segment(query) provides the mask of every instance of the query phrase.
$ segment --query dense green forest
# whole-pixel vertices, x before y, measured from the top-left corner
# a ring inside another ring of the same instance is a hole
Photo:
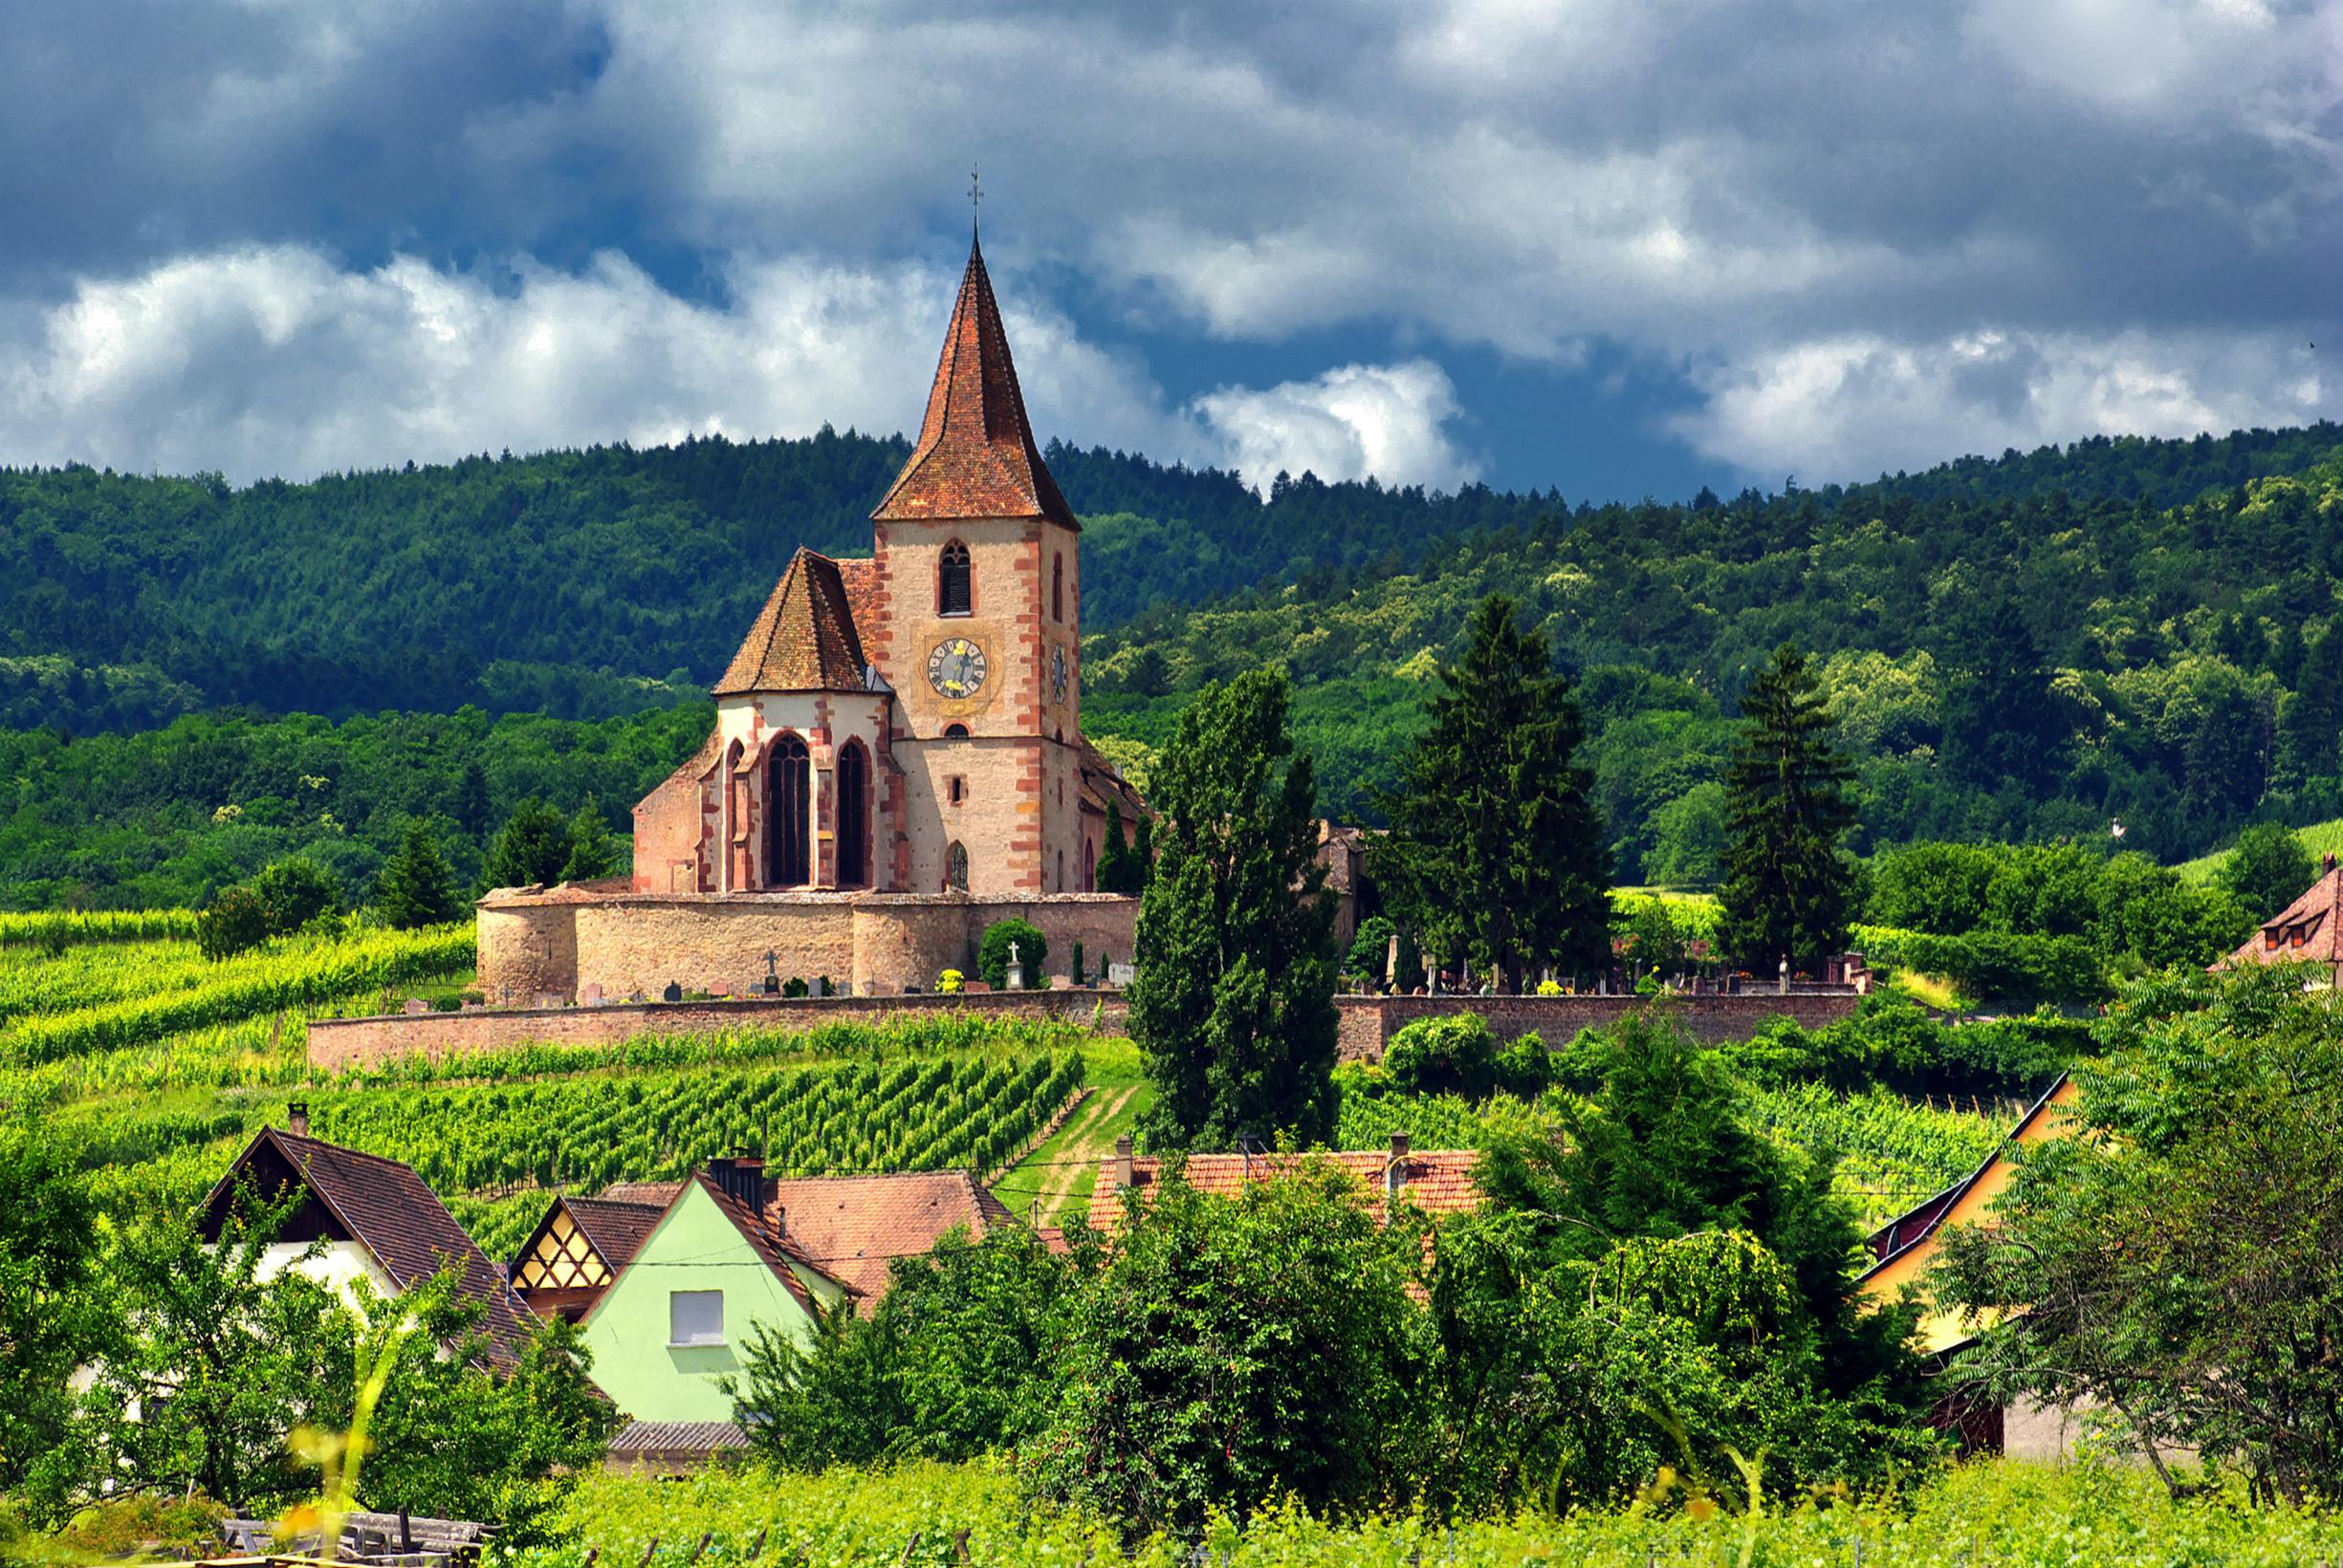
[[[1493,589],[1515,595],[1577,678],[1619,877],[1698,884],[1714,875],[1729,715],[1756,662],[1785,638],[1814,649],[1862,775],[1861,848],[1922,838],[2115,842],[2171,860],[2206,850],[2254,817],[2309,820],[2343,813],[2343,650],[2334,583],[2343,571],[2343,427],[2330,425],[2180,441],[2106,438],[1842,487],[1605,507],[1472,488],[1457,494],[1281,477],[1262,499],[1227,474],[1053,445],[1048,461],[1084,521],[1085,729],[1157,747],[1203,682],[1264,664],[1288,670],[1297,733],[1318,757],[1322,806],[1369,818],[1437,661],[1453,652],[1468,608]],[[121,904],[198,899],[274,854],[305,847],[361,884],[410,815],[437,820],[467,875],[482,830],[532,793],[572,811],[591,793],[621,830],[628,805],[704,734],[703,694],[795,544],[866,550],[868,509],[904,456],[903,441],[827,431],[807,440],[597,448],[246,487],[75,468],[0,471],[0,756],[11,796],[0,831],[0,904]]]

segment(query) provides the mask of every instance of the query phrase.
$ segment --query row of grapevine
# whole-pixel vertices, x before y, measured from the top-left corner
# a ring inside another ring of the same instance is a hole
[[[186,908],[143,911],[55,911],[0,913],[0,947],[184,940],[193,940],[198,913]]]
[[[29,1014],[72,1012],[133,997],[190,990],[217,977],[222,967],[204,958],[193,941],[123,942],[71,947],[60,953],[34,947],[0,948],[0,1024]]]
[[[856,1061],[819,1066],[582,1077],[517,1084],[324,1093],[312,1100],[312,1125],[325,1139],[405,1161],[442,1193],[471,1193],[516,1185],[597,1189],[618,1180],[673,1179],[719,1153],[759,1149],[777,1175],[995,1166],[1010,1155],[1083,1083],[1083,1058],[1068,1051],[1018,1062],[974,1057]]]
[[[469,925],[414,931],[369,930],[321,941],[295,938],[216,967],[215,976],[186,990],[137,995],[63,1013],[44,1013],[12,1019],[0,1032],[0,1059],[14,1064],[36,1064],[78,1054],[120,1050],[186,1031],[234,1021],[283,1009],[303,1008],[366,991],[440,977],[471,967],[475,942]]]

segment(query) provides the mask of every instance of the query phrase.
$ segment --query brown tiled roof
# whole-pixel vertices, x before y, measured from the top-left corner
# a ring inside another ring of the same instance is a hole
[[[927,1255],[944,1234],[956,1228],[979,1236],[999,1226],[1018,1224],[1013,1212],[965,1170],[868,1176],[777,1179],[767,1184],[767,1215],[803,1256],[874,1301],[885,1294],[894,1257]]]
[[[592,1196],[603,1202],[648,1205],[664,1211],[683,1187],[683,1181],[668,1181],[614,1183]]]
[[[1046,518],[1071,528],[1080,527],[1049,473],[1033,438],[998,310],[980,251],[973,245],[917,443],[902,472],[873,513],[875,520],[921,520],[932,518]]]
[[[761,691],[865,690],[865,662],[849,603],[847,591],[836,561],[800,547],[713,691],[717,695]]]
[[[1188,1156],[1183,1177],[1197,1191],[1227,1197],[1237,1196],[1248,1184],[1332,1166],[1349,1173],[1363,1187],[1368,1209],[1379,1224],[1386,1220],[1386,1176],[1393,1162],[1389,1150],[1282,1154],[1200,1154]],[[1401,1200],[1435,1218],[1477,1209],[1484,1199],[1473,1173],[1479,1157],[1476,1150],[1419,1151],[1403,1157]],[[1106,1235],[1120,1228],[1125,1195],[1117,1187],[1115,1159],[1104,1160],[1092,1192],[1088,1224]],[[1132,1160],[1132,1186],[1145,1203],[1161,1178],[1162,1159],[1142,1155]]]
[[[605,1197],[598,1198],[570,1197],[558,1200],[568,1209],[574,1222],[614,1275],[630,1261],[665,1213],[666,1202],[630,1202]]]
[[[1084,735],[1077,734],[1077,744],[1082,784],[1085,796],[1095,798],[1097,810],[1103,813],[1108,800],[1117,800],[1121,806],[1126,833],[1130,832],[1137,814],[1148,810],[1143,796],[1135,785],[1120,775],[1112,762]]]
[[[205,1212],[215,1226],[241,1172],[255,1162],[273,1156],[291,1167],[352,1240],[364,1249],[402,1293],[419,1287],[450,1263],[456,1267],[461,1293],[486,1308],[480,1325],[493,1361],[507,1364],[517,1359],[534,1333],[535,1317],[514,1291],[505,1273],[490,1260],[411,1166],[270,1126],[253,1137],[206,1200]]]
[[[875,559],[867,557],[835,559],[834,563],[843,584],[851,618],[857,628],[876,625],[880,585]]]
[[[2343,867],[2334,867],[2279,913],[2265,922],[2241,947],[2214,967],[2223,968],[2247,964],[2271,964],[2307,961],[2333,964],[2343,960]]]

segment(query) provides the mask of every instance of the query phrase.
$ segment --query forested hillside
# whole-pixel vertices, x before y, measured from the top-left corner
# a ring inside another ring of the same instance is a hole
[[[2254,815],[2305,820],[2343,814],[2343,636],[2334,632],[2343,553],[2343,428],[2330,425],[2179,442],[2101,439],[1851,487],[1597,508],[1560,497],[1281,480],[1264,501],[1225,474],[1053,446],[1050,464],[1085,523],[1086,728],[1099,736],[1161,745],[1187,695],[1210,679],[1264,663],[1289,670],[1297,729],[1318,756],[1322,806],[1369,817],[1435,662],[1451,650],[1469,606],[1491,590],[1514,595],[1581,678],[1603,806],[1623,880],[1704,882],[1720,838],[1719,772],[1740,686],[1762,653],[1785,638],[1817,649],[1864,777],[1863,847],[1919,837],[2112,839],[2171,860],[2211,848]],[[482,828],[533,793],[570,812],[591,792],[613,821],[705,732],[700,699],[795,545],[865,550],[868,509],[905,455],[902,440],[828,432],[801,441],[611,447],[252,486],[69,469],[0,471],[0,708],[3,904],[183,902],[253,870],[264,857],[305,848],[361,885],[409,815],[436,819],[467,873]],[[335,727],[266,714],[352,716],[411,713]]]

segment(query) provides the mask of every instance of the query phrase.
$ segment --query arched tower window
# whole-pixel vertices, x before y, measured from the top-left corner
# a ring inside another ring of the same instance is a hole
[[[943,732],[944,738],[951,739],[966,739],[970,737],[970,731],[965,724],[955,722],[947,725]]]
[[[1082,892],[1096,892],[1096,845],[1094,841],[1085,839],[1083,850],[1083,878]]]
[[[867,884],[869,853],[868,758],[860,741],[850,741],[839,755],[836,773],[838,798],[837,834],[838,867],[837,882],[841,887],[858,887]]]
[[[769,886],[804,886],[810,880],[811,772],[809,751],[803,740],[792,733],[773,742],[768,768]]]
[[[716,891],[733,891],[736,876],[735,841],[745,831],[745,811],[746,782],[736,774],[742,754],[741,743],[734,741],[726,749],[718,777],[719,796],[719,839],[713,885]]]
[[[955,539],[946,544],[941,554],[938,579],[938,614],[946,616],[966,616],[973,612],[973,593],[971,556],[966,545]]]
[[[946,853],[946,883],[949,890],[967,892],[969,885],[969,862],[966,848],[961,842],[955,840],[949,844]]]
[[[1064,619],[1063,602],[1063,556],[1062,552],[1053,556],[1051,598],[1053,621],[1062,622]]]

